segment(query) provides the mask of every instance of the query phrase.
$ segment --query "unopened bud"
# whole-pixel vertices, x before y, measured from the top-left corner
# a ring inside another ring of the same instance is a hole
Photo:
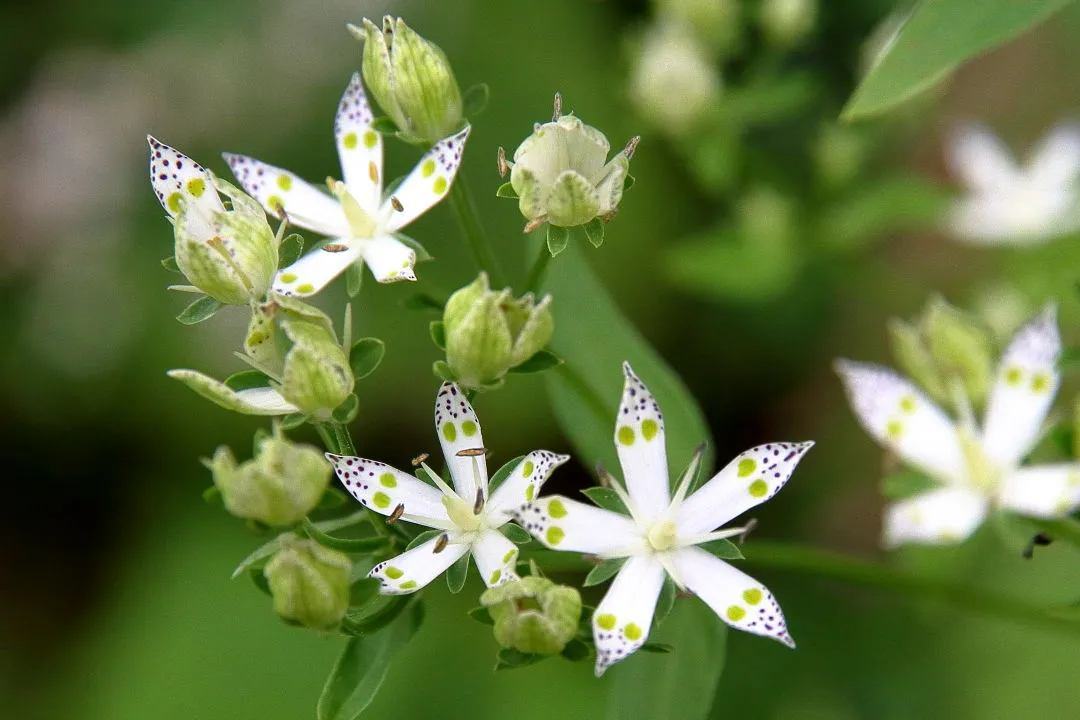
[[[954,308],[941,298],[935,298],[930,301],[920,321],[920,329],[943,378],[958,377],[969,399],[976,404],[981,403],[986,397],[992,383],[994,372],[993,343],[990,332],[973,317]]]
[[[348,609],[351,562],[348,556],[322,546],[311,540],[298,540],[286,535],[281,541],[282,547],[267,564],[264,571],[271,593],[275,612],[288,622],[319,630],[330,630],[338,625]]]
[[[743,27],[741,0],[654,0],[653,4],[659,17],[686,26],[714,55],[729,56],[740,46]]]
[[[713,112],[720,97],[722,88],[721,78],[708,53],[682,24],[661,23],[649,28],[645,33],[630,78],[630,97],[639,113],[657,127],[673,135],[684,135],[691,131]]]
[[[537,576],[529,576],[486,590],[479,599],[488,610],[494,622],[494,637],[502,647],[510,647],[529,654],[558,654],[577,633],[582,607],[579,592],[572,587],[557,585],[549,579]]]
[[[812,31],[817,15],[817,0],[764,0],[761,9],[761,24],[767,38],[776,45],[782,47],[793,47]]]
[[[948,400],[948,392],[935,360],[918,329],[912,325],[899,319],[891,319],[887,326],[889,335],[890,344],[894,358],[900,370],[927,391],[931,397],[940,402]]]

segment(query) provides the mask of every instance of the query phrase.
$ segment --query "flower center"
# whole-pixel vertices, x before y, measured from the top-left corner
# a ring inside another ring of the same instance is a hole
[[[332,193],[336,196],[340,203],[350,229],[352,237],[364,239],[369,239],[374,236],[376,227],[375,220],[363,209],[358,201],[349,193],[345,183],[328,178],[327,183]]]
[[[485,515],[481,513],[474,512],[475,507],[465,502],[456,495],[443,495],[442,502],[447,511],[450,521],[465,533],[477,532],[483,528]]]
[[[652,525],[649,529],[646,536],[647,542],[652,549],[657,552],[663,552],[671,549],[675,545],[676,539],[676,527],[674,523],[669,521],[664,521]]]
[[[966,462],[968,474],[968,483],[975,489],[987,493],[992,493],[997,489],[1003,473],[992,460],[987,456],[979,439],[968,428],[959,428],[958,435]]]

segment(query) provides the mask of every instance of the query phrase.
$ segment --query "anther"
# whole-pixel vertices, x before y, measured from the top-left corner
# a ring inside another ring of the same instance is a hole
[[[558,121],[558,120],[562,115],[562,100],[561,93],[556,92],[554,97],[552,122]]]
[[[1045,533],[1041,532],[1033,536],[1023,551],[1022,556],[1026,559],[1032,559],[1035,547],[1038,546],[1048,546],[1053,542],[1053,538]]]
[[[395,196],[392,195],[390,198],[391,205],[395,211],[400,212],[404,211],[404,207],[400,200]]]
[[[336,253],[345,251],[349,248],[345,244],[337,243],[330,243],[323,246],[322,249],[327,252]]]
[[[397,505],[391,514],[387,518],[385,522],[389,525],[396,523],[401,517],[404,513],[405,507],[403,503]]]
[[[414,467],[418,467],[428,459],[429,455],[428,453],[423,453],[411,459],[411,465]]]
[[[456,453],[457,456],[462,457],[475,457],[484,456],[488,452],[486,448],[481,447],[477,448],[470,448],[461,450]]]
[[[757,526],[758,522],[755,518],[750,518],[747,522],[743,529],[742,533],[738,536],[740,545],[744,544],[747,538]]]
[[[509,165],[506,159],[505,149],[501,146],[498,149],[497,162],[497,166],[500,177],[504,178],[509,170]]]
[[[641,139],[641,136],[633,136],[628,142],[624,148],[623,152],[626,156],[628,160],[631,159]]]
[[[474,503],[473,510],[474,515],[479,515],[483,510],[485,504],[485,500],[482,488],[478,488],[476,498]]]
[[[442,552],[446,548],[448,544],[449,538],[447,534],[441,534],[437,540],[433,549],[433,552],[437,554]]]

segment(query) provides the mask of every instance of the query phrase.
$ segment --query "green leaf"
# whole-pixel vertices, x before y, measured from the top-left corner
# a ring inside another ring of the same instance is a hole
[[[772,300],[789,288],[801,268],[804,250],[800,246],[783,239],[766,243],[743,237],[731,227],[723,226],[678,243],[668,251],[665,260],[667,274],[674,283],[687,290],[695,291],[706,297],[747,302],[760,302]]]
[[[628,515],[629,511],[614,489],[599,486],[586,488],[581,491],[587,497],[595,504],[601,508],[622,514]]]
[[[446,579],[449,590],[453,594],[457,594],[464,588],[467,578],[470,561],[470,554],[466,553],[449,567],[446,573]]]
[[[845,195],[824,211],[818,220],[820,242],[826,248],[843,251],[863,249],[872,241],[882,239],[888,232],[936,225],[947,208],[949,197],[944,189],[922,179],[910,177],[897,177],[861,185],[853,192]]]
[[[280,422],[281,429],[288,430],[298,428],[306,422],[306,416],[302,413],[293,413],[283,417]]]
[[[478,622],[485,625],[493,626],[494,622],[487,607],[476,607],[468,612],[469,617]]]
[[[368,553],[385,548],[387,543],[386,538],[381,536],[373,536],[361,538],[337,538],[321,530],[313,523],[306,519],[303,522],[303,530],[309,537],[325,547],[347,553]]]
[[[445,326],[442,321],[432,321],[429,325],[429,333],[433,342],[440,350],[445,351],[446,349],[446,343]]]
[[[639,653],[620,663],[610,671],[613,676],[609,689],[607,718],[611,720],[700,720],[709,717],[724,661],[726,634],[726,627],[703,602],[681,603],[663,627],[653,630],[652,646],[667,645],[677,647],[679,652],[668,655]]]
[[[429,294],[425,293],[416,293],[404,299],[402,306],[407,309],[416,310],[433,310],[442,313],[444,308],[444,302]]]
[[[674,648],[670,645],[662,643],[646,643],[639,648],[640,651],[661,654],[668,654],[672,652]]]
[[[389,116],[376,117],[371,124],[371,128],[380,134],[389,135],[393,135],[398,134],[399,130],[396,124]]]
[[[225,379],[224,384],[233,390],[238,392],[244,390],[257,388],[268,387],[270,383],[269,378],[261,372],[256,370],[246,370],[234,374]]]
[[[565,250],[569,243],[570,234],[569,229],[548,224],[547,228],[546,239],[547,247],[549,252],[553,258],[557,256]]]
[[[342,403],[332,411],[332,417],[335,422],[342,424],[350,424],[356,417],[359,410],[359,402],[358,398],[354,393],[350,393]]]
[[[514,648],[501,648],[497,657],[496,671],[512,669],[529,666],[547,658],[546,655],[524,653]]]
[[[490,99],[490,89],[487,84],[481,83],[472,86],[467,89],[463,96],[464,115],[471,120],[475,116],[479,116],[486,108]]]
[[[416,262],[422,262],[434,259],[433,257],[419,241],[409,236],[399,232],[400,233],[394,233],[394,237],[406,245],[413,249],[416,255]]]
[[[654,626],[658,626],[661,622],[667,618],[673,608],[677,593],[676,585],[666,573],[654,615]]]
[[[510,182],[508,182],[501,185],[497,190],[496,196],[502,198],[516,199],[519,197],[517,193]]]
[[[433,363],[432,369],[435,376],[446,382],[456,382],[456,377],[453,372],[445,361],[438,360]]]
[[[579,638],[572,638],[566,645],[560,654],[566,659],[572,662],[577,662],[585,660],[591,657],[593,653],[589,644]]]
[[[518,545],[522,545],[531,542],[532,536],[525,530],[519,526],[513,523],[507,523],[500,528],[502,534],[514,543]]]
[[[224,306],[220,301],[208,296],[202,296],[186,307],[176,318],[181,323],[187,325],[193,325],[204,321],[208,319],[218,312]]]
[[[359,380],[371,374],[380,365],[385,353],[385,344],[380,339],[368,337],[357,340],[353,345],[350,351],[350,364],[355,379]]]
[[[361,292],[363,281],[363,267],[361,263],[352,263],[347,267],[345,272],[347,293],[350,298],[356,297]]]
[[[841,114],[846,121],[881,113],[940,81],[960,64],[1004,43],[1040,22],[1068,4],[1070,0],[985,0],[979,3],[968,0],[923,0],[915,8],[890,46],[865,77]]]
[[[182,274],[182,272],[179,268],[177,264],[174,256],[169,256],[161,260],[161,265],[166,269],[170,271],[175,273]]]
[[[543,372],[554,368],[561,364],[562,360],[553,353],[545,350],[540,350],[526,361],[510,369],[509,372],[523,374],[527,374]]]
[[[490,497],[495,491],[507,478],[517,466],[526,457],[523,455],[512,459],[502,465],[490,479],[488,485],[488,497]]]
[[[605,223],[599,218],[594,218],[583,227],[588,240],[594,247],[598,248],[603,245],[605,237]]]
[[[412,599],[409,595],[389,596],[376,593],[370,595],[368,600],[362,606],[349,609],[339,628],[342,633],[353,637],[370,635],[378,632],[390,624],[401,615],[410,604]]]
[[[625,564],[626,558],[619,558],[617,559],[607,560],[591,569],[587,575],[583,582],[583,587],[589,587],[600,584],[614,576],[622,567]]]
[[[410,640],[423,621],[423,604],[415,603],[392,623],[374,635],[367,637],[355,637],[349,640],[337,661],[324,687],[317,706],[317,720],[354,720],[369,706],[384,680],[390,664],[394,657]]]
[[[881,482],[880,490],[885,498],[893,500],[906,499],[940,487],[939,483],[920,473],[905,469],[894,473],[884,478]]]
[[[409,542],[406,548],[406,551],[410,550],[420,545],[433,539],[439,535],[444,534],[444,531],[440,530],[428,530],[420,533]]]
[[[737,560],[745,558],[738,546],[729,540],[725,539],[720,539],[700,544],[698,547],[723,560]]]
[[[292,233],[285,237],[282,241],[279,247],[279,269],[288,267],[297,261],[303,253],[304,243],[304,237],[298,233]]]

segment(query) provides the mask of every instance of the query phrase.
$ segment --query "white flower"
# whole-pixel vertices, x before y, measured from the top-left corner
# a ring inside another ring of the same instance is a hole
[[[628,516],[558,496],[549,496],[520,507],[518,521],[548,548],[593,554],[605,559],[628,558],[592,617],[598,675],[642,646],[647,637],[666,571],[679,588],[695,593],[729,626],[776,639],[791,647],[795,647],[778,604],[766,587],[696,545],[742,534],[747,528],[715,529],[773,496],[787,481],[799,460],[814,443],[776,443],[759,446],[742,453],[688,498],[686,495],[700,459],[700,451],[692,460],[674,494],[670,494],[663,417],[651,393],[624,362],[625,386],[615,428],[615,443],[626,484],[625,492],[615,481],[611,483],[632,516]]]
[[[981,430],[975,426],[970,411],[956,424],[912,383],[884,367],[841,360],[836,364],[859,422],[873,438],[915,468],[937,481],[941,487],[889,505],[884,522],[883,543],[889,547],[908,542],[941,544],[961,542],[971,535],[994,507],[1033,517],[1050,518],[1061,516],[1080,505],[1080,464],[1074,462],[1021,468],[1020,463],[1040,439],[1041,428],[1061,380],[1056,366],[1061,348],[1053,306],[1018,330],[1000,361]]]
[[[1058,125],[1031,154],[1025,166],[1019,166],[997,137],[980,125],[966,125],[954,133],[947,148],[947,161],[952,173],[967,186],[968,192],[955,203],[947,218],[948,229],[956,238],[975,244],[989,245],[1008,244],[1031,246],[1080,229],[1080,197],[1076,184],[1080,169],[1080,128],[1072,125]]]
[[[283,295],[312,296],[354,263],[366,263],[379,283],[414,279],[415,251],[395,234],[445,197],[456,175],[470,126],[435,144],[391,195],[383,199],[382,137],[372,126],[373,116],[357,72],[342,97],[335,123],[335,134],[344,182],[327,179],[332,197],[289,172],[241,155],[223,155],[243,188],[278,218],[283,210],[292,224],[332,238],[277,274],[271,289]]]
[[[444,532],[440,535],[374,567],[368,575],[381,580],[383,594],[407,594],[422,588],[470,551],[486,586],[493,587],[518,578],[515,569],[518,548],[498,530],[512,519],[511,512],[533,497],[554,469],[570,458],[543,450],[530,451],[513,469],[499,487],[490,493],[482,432],[475,412],[456,383],[444,383],[437,394],[434,421],[454,487],[450,487],[433,471],[422,465],[436,488],[386,464],[362,458],[326,454],[346,490],[364,506],[383,515],[395,515],[402,520]]]

